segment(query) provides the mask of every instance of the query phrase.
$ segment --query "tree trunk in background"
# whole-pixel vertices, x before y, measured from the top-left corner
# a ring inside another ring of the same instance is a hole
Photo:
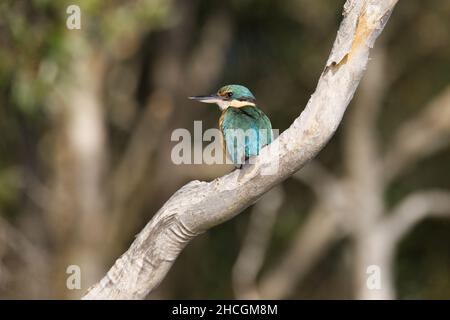
[[[104,62],[101,57],[90,52],[74,59],[70,75],[56,93],[59,97],[54,107],[56,112],[55,120],[57,129],[57,141],[55,153],[55,172],[53,180],[54,202],[50,211],[52,230],[57,239],[56,268],[55,272],[57,276],[55,297],[64,297],[79,298],[81,290],[68,290],[66,286],[66,279],[70,275],[65,273],[68,265],[78,265],[81,269],[81,281],[82,289],[97,279],[103,271],[104,262],[102,253],[107,253],[106,246],[101,244],[104,240],[106,227],[106,207],[103,180],[106,159],[105,154],[105,122],[101,96],[104,71]]]
[[[142,299],[163,280],[177,257],[191,239],[212,227],[230,219],[255,202],[266,192],[293,174],[302,167],[319,152],[332,136],[340,123],[348,104],[351,100],[367,65],[370,49],[383,29],[397,1],[393,0],[369,0],[365,1],[349,0],[344,7],[344,17],[331,53],[315,91],[304,110],[288,129],[281,134],[269,147],[263,148],[253,164],[210,182],[192,181],[177,191],[163,206],[140,233],[128,250],[117,261],[100,282],[94,285],[84,297],[86,299]],[[273,169],[274,163],[278,163],[277,170]]]

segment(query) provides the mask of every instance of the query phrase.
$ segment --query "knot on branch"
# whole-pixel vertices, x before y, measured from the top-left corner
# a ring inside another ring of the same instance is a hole
[[[200,233],[189,229],[182,220],[180,220],[177,214],[172,214],[161,218],[161,220],[157,223],[152,231],[152,235],[149,235],[146,241],[150,248],[146,255],[152,262],[157,264],[162,261],[171,262],[175,260],[179,253],[185,246],[188,242]]]
[[[171,224],[167,230],[167,235],[169,242],[173,242],[177,248],[178,247],[180,246],[177,244],[184,244],[188,242],[200,233],[196,232],[189,229],[181,220],[176,217],[173,218],[173,223]]]

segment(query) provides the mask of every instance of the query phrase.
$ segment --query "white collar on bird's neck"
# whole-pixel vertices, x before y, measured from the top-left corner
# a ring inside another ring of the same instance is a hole
[[[243,101],[235,99],[234,99],[230,101],[225,100],[217,101],[217,104],[221,110],[222,111],[226,110],[229,107],[239,108],[247,106],[256,106],[255,103],[248,101]]]

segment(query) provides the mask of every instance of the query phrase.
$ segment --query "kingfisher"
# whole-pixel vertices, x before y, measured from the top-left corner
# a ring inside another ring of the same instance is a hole
[[[216,93],[208,96],[194,96],[189,98],[200,102],[217,104],[221,111],[221,115],[219,119],[219,125],[222,135],[222,145],[235,167],[240,168],[252,156],[256,156],[264,146],[271,143],[273,139],[272,125],[269,119],[262,110],[257,107],[256,103],[256,99],[249,89],[241,85],[232,84],[221,87]]]

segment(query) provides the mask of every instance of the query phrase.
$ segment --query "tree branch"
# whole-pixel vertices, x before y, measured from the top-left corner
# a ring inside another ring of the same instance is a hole
[[[318,203],[313,207],[306,220],[298,230],[285,254],[279,260],[278,264],[261,277],[258,287],[258,295],[264,299],[282,299],[291,295],[299,283],[337,240],[347,235],[351,230],[351,221],[348,216],[349,208],[346,182],[340,180],[316,161],[312,161],[300,171],[293,175],[293,179],[298,179],[309,186],[315,193]]]
[[[319,152],[332,136],[339,124],[348,104],[351,100],[367,65],[369,50],[384,27],[397,0],[348,0],[344,7],[344,19],[341,25],[329,59],[318,83],[316,91],[312,96],[305,109],[289,128],[284,132],[269,147],[265,147],[254,163],[211,182],[193,181],[184,186],[171,197],[139,234],[129,249],[120,257],[102,280],[91,288],[84,299],[142,299],[161,282],[181,251],[192,238],[212,227],[232,218],[259,199],[262,195],[297,171]],[[272,171],[274,163],[279,163],[278,169],[275,174],[263,174]],[[269,152],[278,147],[278,153]]]
[[[308,186],[315,194],[317,198],[322,198],[325,193],[328,197],[328,193],[332,192],[331,188],[334,190],[340,182],[337,177],[318,162],[315,160],[310,162],[300,171],[293,175],[293,178],[298,180],[302,182]]]
[[[360,238],[356,245],[360,247],[361,260],[357,261],[356,268],[359,277],[367,279],[366,269],[370,265],[377,265],[383,272],[380,290],[367,290],[366,282],[361,280],[357,288],[357,297],[361,299],[395,299],[395,291],[393,269],[395,254],[399,241],[417,224],[423,219],[428,216],[450,216],[450,192],[442,190],[430,190],[428,191],[417,191],[408,196],[404,199],[388,214],[385,217],[373,224],[366,237]]]
[[[298,285],[300,281],[323,256],[336,240],[341,238],[348,232],[342,228],[343,215],[339,209],[335,210],[320,203],[313,208],[303,226],[298,230],[290,247],[280,259],[280,263],[261,278],[259,286],[259,295],[265,299],[282,299],[290,296]]]
[[[260,297],[257,291],[256,281],[258,274],[262,268],[265,256],[269,245],[273,227],[276,221],[277,215],[282,205],[284,196],[282,188],[279,186],[274,188],[270,191],[253,207],[247,232],[237,259],[233,267],[232,277],[233,283],[233,287],[235,294],[238,299],[256,299]]]
[[[427,191],[417,191],[403,199],[381,223],[380,228],[385,230],[386,234],[391,242],[395,244],[399,241],[418,223],[427,216],[450,216],[450,192],[445,190],[429,190]]]
[[[392,143],[386,153],[384,160],[385,169],[384,174],[386,182],[391,181],[413,165],[416,162],[424,157],[433,153],[445,147],[449,144],[450,128],[450,86],[447,86],[438,96],[429,102],[419,114],[412,119],[401,126],[397,131]]]

